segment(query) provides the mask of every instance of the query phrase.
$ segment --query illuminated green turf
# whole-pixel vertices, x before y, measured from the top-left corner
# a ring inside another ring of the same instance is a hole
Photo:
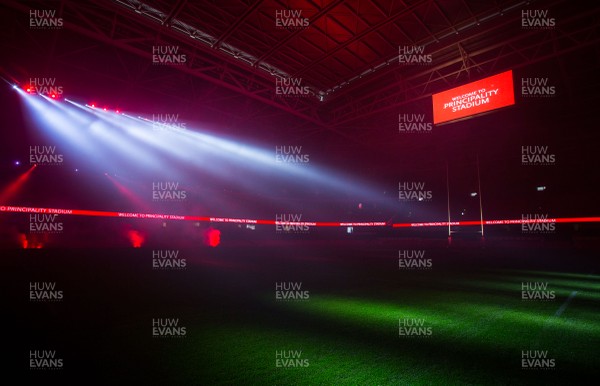
[[[504,272],[498,271],[460,276],[455,279],[437,277],[429,289],[411,285],[411,281],[422,283],[422,277],[406,276],[401,286],[392,281],[380,281],[369,287],[369,291],[355,290],[332,294],[312,293],[308,301],[275,302],[272,292],[263,294],[254,300],[267,308],[269,312],[246,310],[230,317],[201,316],[191,325],[184,351],[178,346],[168,354],[176,381],[219,384],[398,385],[521,384],[560,384],[594,371],[598,364],[598,348],[600,344],[600,325],[598,317],[598,301],[599,277],[529,272]],[[547,281],[558,297],[553,301],[521,301],[519,284],[523,281]],[[520,355],[522,350],[547,350],[558,366],[554,370],[521,370]],[[398,333],[398,318],[423,319],[432,329],[431,336],[400,337]],[[275,354],[276,350],[298,350],[309,363],[309,367],[291,368],[275,368]],[[554,315],[574,289],[579,291],[559,317]]]

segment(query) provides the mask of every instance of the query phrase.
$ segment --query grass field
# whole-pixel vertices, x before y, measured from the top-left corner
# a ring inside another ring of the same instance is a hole
[[[13,272],[11,293],[21,333],[15,348],[13,369],[32,381],[92,379],[107,383],[211,385],[216,384],[269,385],[463,385],[594,384],[600,362],[600,276],[595,275],[596,251],[569,247],[482,245],[447,247],[414,240],[386,241],[341,245],[308,245],[297,242],[268,247],[246,246],[180,251],[187,261],[186,269],[165,271],[151,270],[152,249],[14,251],[3,262],[5,272]],[[65,362],[61,370],[31,371],[26,360],[30,349],[54,349]],[[30,281],[55,282],[65,293],[61,302],[28,302],[27,286]],[[173,318],[187,329],[184,337],[152,337],[152,319]],[[429,269],[399,269],[399,250],[422,250],[432,263]],[[300,284],[302,291],[308,291],[307,299],[277,300],[275,284],[280,282]],[[523,282],[539,287],[529,293],[553,293],[554,299],[522,299]],[[534,368],[523,368],[522,352],[545,353],[547,361],[530,362]],[[421,323],[421,329],[406,328]]]

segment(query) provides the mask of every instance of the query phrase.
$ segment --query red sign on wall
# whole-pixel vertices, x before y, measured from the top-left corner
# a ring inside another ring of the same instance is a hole
[[[434,124],[442,123],[456,120],[514,104],[515,102],[512,69],[505,72],[477,81],[439,93],[432,95]]]

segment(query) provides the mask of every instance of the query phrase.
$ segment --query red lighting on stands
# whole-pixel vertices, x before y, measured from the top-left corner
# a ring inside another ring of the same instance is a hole
[[[24,249],[39,249],[43,248],[44,243],[43,242],[45,238],[46,237],[41,237],[41,241],[39,236],[38,238],[34,235],[28,235],[32,238],[30,239],[29,239],[27,234],[25,233],[19,233],[17,237],[18,237],[18,241],[20,246]]]
[[[26,235],[22,233],[18,234],[19,242],[24,250],[28,248],[28,241]]]
[[[136,230],[130,230],[127,232],[127,236],[131,244],[134,248],[140,248],[143,244],[145,240],[145,239],[144,235],[140,232]]]
[[[206,232],[206,241],[208,246],[214,247],[218,246],[220,243],[221,231],[213,228],[209,228]]]

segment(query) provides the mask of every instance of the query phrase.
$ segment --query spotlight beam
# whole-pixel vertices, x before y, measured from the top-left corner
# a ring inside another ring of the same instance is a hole
[[[169,161],[174,158],[221,180],[232,181],[253,193],[272,193],[272,187],[268,186],[258,178],[247,178],[239,179],[239,174],[255,173],[259,176],[269,175],[298,184],[314,186],[317,184],[319,189],[327,189],[338,193],[372,201],[382,201],[378,191],[367,184],[354,182],[342,177],[331,171],[320,170],[316,166],[302,167],[292,164],[276,162],[274,153],[266,150],[192,130],[155,130],[151,121],[99,110],[68,100],[64,103],[45,98],[24,95],[26,100],[31,100],[46,122],[44,126],[51,122],[53,131],[65,137],[75,146],[74,150],[82,156],[82,160],[93,158],[105,167],[118,166],[115,161],[125,158],[134,162],[129,163],[138,169],[138,176],[143,170],[155,174],[160,171],[171,177],[175,176],[182,180],[198,178],[192,172],[175,168]],[[67,103],[96,118],[86,125],[81,118],[73,120],[68,114],[58,114],[56,110],[64,112]],[[380,204],[390,210],[397,211],[397,203],[385,203]],[[58,109],[49,109],[33,100],[44,101]],[[87,142],[86,148],[82,149],[82,142]],[[80,126],[87,126],[92,130],[85,130]]]
[[[14,181],[8,185],[5,189],[0,192],[0,202],[8,202],[18,193],[29,178],[34,169],[38,166],[34,164]]]
[[[138,208],[145,210],[149,209],[147,205],[135,193],[128,189],[122,184],[107,173],[104,174],[110,182],[116,187],[118,191],[130,201]]]

